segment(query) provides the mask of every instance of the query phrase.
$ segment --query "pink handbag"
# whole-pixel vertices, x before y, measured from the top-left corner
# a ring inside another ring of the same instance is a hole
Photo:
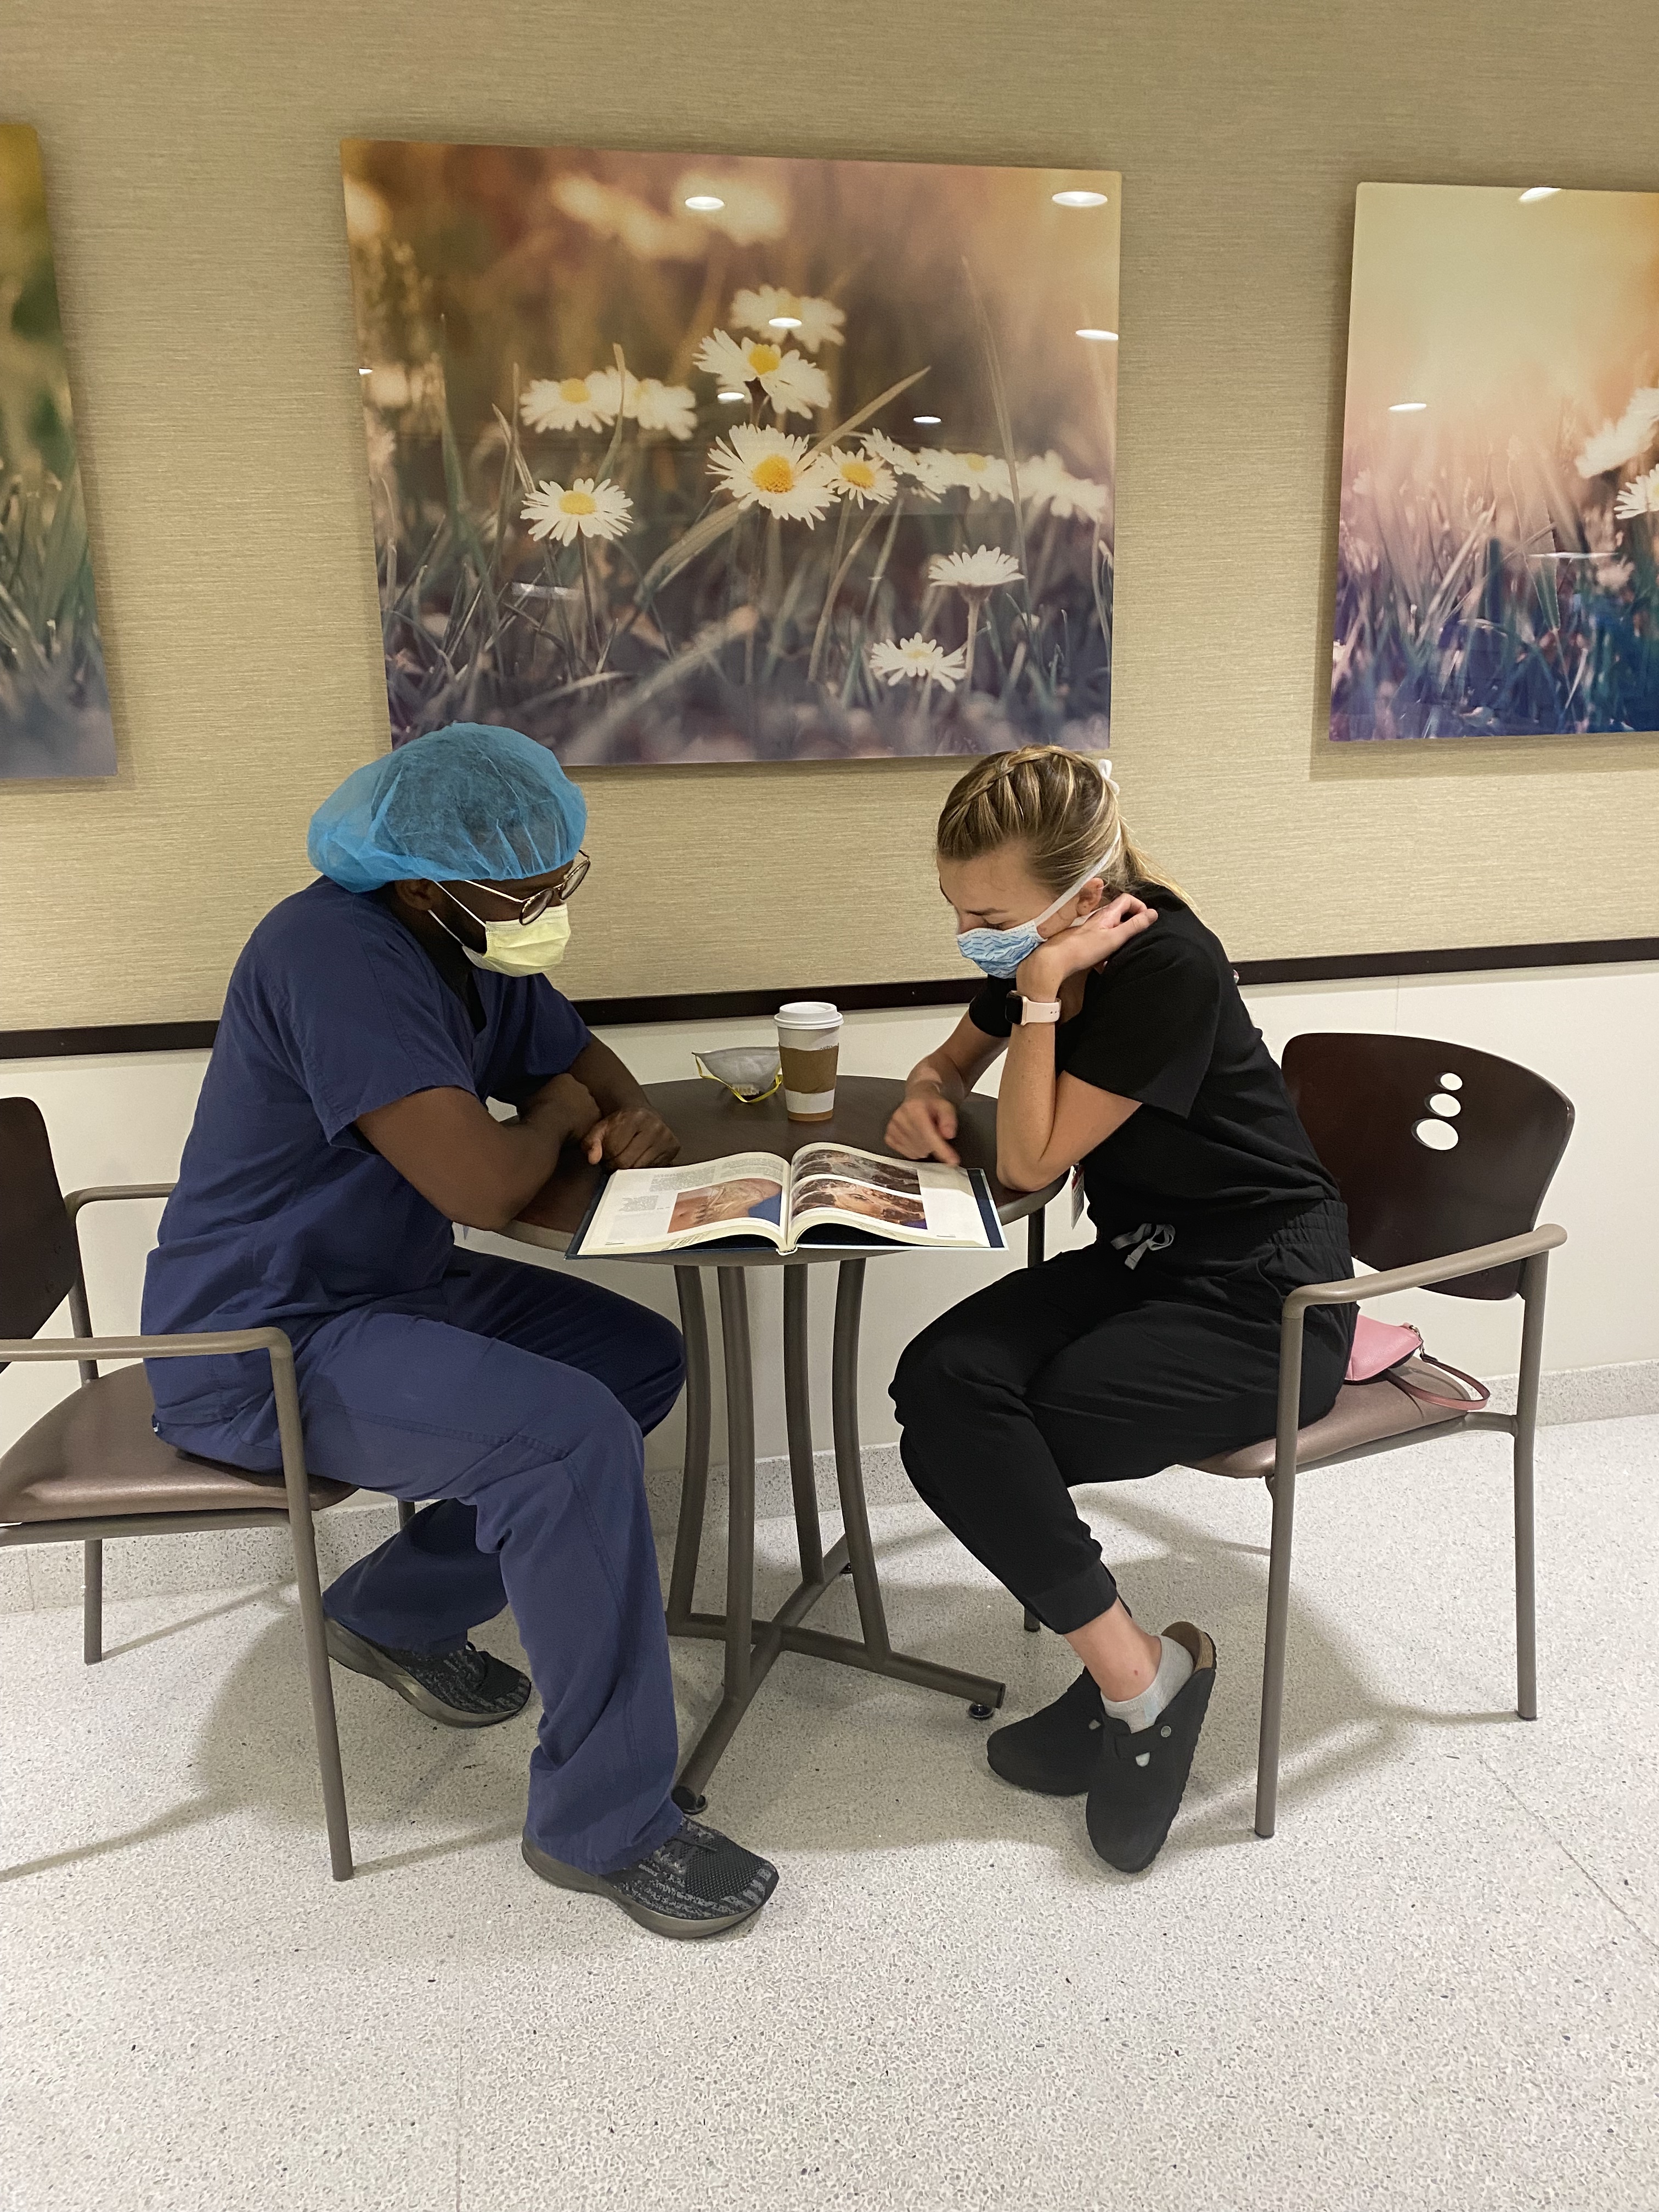
[[[1464,1412],[1478,1410],[1488,1403],[1491,1391],[1477,1379],[1426,1353],[1419,1330],[1409,1324],[1386,1323],[1361,1314],[1357,1318],[1354,1339],[1345,1378],[1350,1383],[1386,1381],[1422,1406]],[[1474,1396],[1445,1395],[1427,1391],[1402,1371],[1413,1361],[1436,1369],[1466,1385]]]

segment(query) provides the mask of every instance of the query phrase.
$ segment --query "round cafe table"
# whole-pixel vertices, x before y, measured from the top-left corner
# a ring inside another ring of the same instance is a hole
[[[706,1785],[763,1680],[781,1650],[799,1652],[963,1698],[977,1718],[1002,1704],[1006,1685],[893,1649],[868,1524],[858,1431],[859,1334],[865,1269],[869,1259],[906,1254],[915,1261],[925,1249],[850,1234],[845,1244],[817,1243],[786,1256],[766,1246],[715,1245],[631,1256],[621,1263],[674,1267],[687,1359],[685,1446],[682,1491],[666,1611],[669,1633],[720,1641],[725,1646],[723,1697],[682,1767],[674,1796],[686,1810],[702,1810]],[[681,1139],[680,1166],[757,1149],[791,1158],[804,1145],[830,1140],[885,1155],[884,1127],[904,1092],[898,1079],[841,1076],[831,1121],[791,1124],[781,1095],[747,1105],[708,1079],[649,1085],[647,1097]],[[801,1580],[769,1620],[754,1616],[756,1436],[746,1275],[750,1267],[782,1267],[785,1419]],[[724,1612],[697,1611],[693,1601],[704,1522],[709,1459],[712,1374],[702,1275],[716,1274],[727,1407],[729,1528]],[[828,1264],[837,1268],[831,1385],[832,1430],[843,1533],[826,1551],[818,1516],[809,1395],[808,1289],[810,1268]],[[964,1165],[986,1170],[1002,1223],[1027,1219],[1029,1263],[1042,1260],[1043,1208],[1062,1187],[1063,1178],[1035,1193],[1014,1192],[995,1178],[995,1100],[975,1095],[962,1108],[957,1147]],[[569,1156],[506,1234],[526,1243],[562,1250],[588,1211],[602,1172]],[[853,1580],[861,1634],[848,1638],[805,1626],[805,1617],[844,1572]]]

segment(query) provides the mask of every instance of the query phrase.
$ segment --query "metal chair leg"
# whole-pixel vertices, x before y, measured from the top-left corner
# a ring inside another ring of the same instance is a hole
[[[398,1503],[398,1525],[400,1532],[408,1528],[416,1516],[416,1508],[413,1502],[399,1499]]]
[[[1537,1717],[1534,1454],[1541,1360],[1547,1254],[1538,1254],[1525,1263],[1522,1283],[1524,1316],[1517,1394],[1513,1462],[1517,1686],[1516,1709],[1519,1717],[1530,1721]]]
[[[1030,1608],[1025,1607],[1024,1613],[1024,1628],[1026,1632],[1034,1634],[1039,1632],[1042,1625],[1038,1618]]]
[[[1295,1480],[1293,1467],[1269,1480],[1273,1498],[1273,1524],[1260,1728],[1255,1832],[1263,1839],[1271,1838],[1275,1832],[1284,1681],[1288,1620]]]
[[[284,1337],[272,1330],[270,1356],[281,1444],[289,1528],[295,1553],[298,1598],[332,1875],[336,1881],[349,1879],[353,1871],[349,1820],[329,1661],[315,1537],[292,1349]]]
[[[101,1540],[89,1540],[83,1544],[83,1659],[86,1665],[100,1663],[103,1656],[102,1638],[103,1552]]]
[[[349,1820],[313,1526],[308,1513],[290,1522],[295,1553],[296,1576],[307,1669],[316,1738],[332,1876],[337,1881],[350,1878],[353,1869]]]

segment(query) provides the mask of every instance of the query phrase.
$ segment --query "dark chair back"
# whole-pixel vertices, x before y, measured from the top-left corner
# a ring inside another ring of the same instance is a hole
[[[1571,1103],[1544,1078],[1503,1059],[1460,1045],[1395,1035],[1310,1033],[1292,1038],[1284,1054],[1283,1069],[1291,1097],[1321,1159],[1335,1177],[1348,1210],[1353,1256],[1381,1271],[1525,1233],[1532,1228],[1573,1124]],[[1443,1294],[1484,1299],[1510,1297],[1520,1289],[1518,1264],[1434,1285]]]
[[[23,1339],[34,1336],[70,1292],[77,1273],[77,1246],[56,1174],[45,1121],[38,1106],[28,1097],[0,1098],[0,1338]]]

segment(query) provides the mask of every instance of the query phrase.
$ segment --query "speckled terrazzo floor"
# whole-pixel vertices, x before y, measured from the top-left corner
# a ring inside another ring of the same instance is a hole
[[[516,1856],[529,1721],[476,1737],[440,1732],[356,1676],[336,1676],[361,1871],[349,1886],[328,1882],[290,1592],[272,1584],[114,1601],[105,1666],[82,1668],[76,1615],[62,1609],[0,1616],[5,1753],[0,1791],[0,2204],[25,2212],[545,2211],[550,2208],[1077,2208],[1631,2212],[1659,2206],[1659,1682],[1651,1626],[1659,1570],[1659,1419],[1550,1428],[1540,1437],[1542,1719],[1514,1719],[1503,1447],[1472,1438],[1304,1482],[1279,1836],[1263,1844],[1249,1826],[1267,1521],[1262,1493],[1184,1473],[1086,1501],[1142,1617],[1190,1613],[1215,1633],[1221,1669],[1186,1809],[1149,1875],[1115,1877],[1088,1853],[1079,1806],[1022,1797],[985,1769],[981,1727],[943,1698],[786,1658],[716,1778],[708,1816],[776,1857],[783,1882],[752,1931],[708,1947],[661,1944],[600,1902],[550,1893]],[[1056,1692],[1071,1667],[913,1504],[876,1511],[894,1630],[912,1649],[1007,1676],[1012,1713]],[[710,1709],[717,1654],[690,1644],[675,1654],[686,1729]],[[787,1529],[763,1529],[781,1591]]]

